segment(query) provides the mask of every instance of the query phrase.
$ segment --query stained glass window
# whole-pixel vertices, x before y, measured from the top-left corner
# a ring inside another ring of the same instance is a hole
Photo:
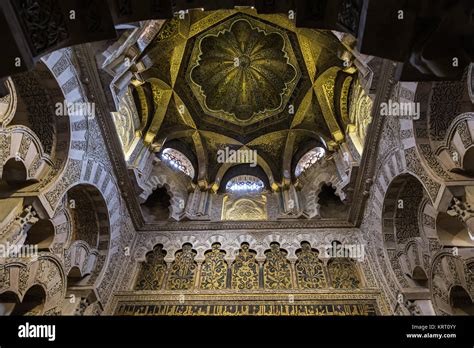
[[[240,175],[233,178],[227,182],[226,187],[226,191],[230,193],[261,193],[264,189],[264,184],[261,179],[257,177],[249,175]]]
[[[299,176],[305,171],[311,167],[316,163],[323,158],[325,154],[325,150],[324,149],[320,147],[316,147],[310,151],[305,154],[299,161],[295,169],[295,176],[297,177]]]
[[[177,150],[172,148],[167,148],[162,151],[161,156],[161,160],[165,163],[172,168],[180,171],[192,178],[194,178],[195,172],[194,168],[191,162],[184,154]]]

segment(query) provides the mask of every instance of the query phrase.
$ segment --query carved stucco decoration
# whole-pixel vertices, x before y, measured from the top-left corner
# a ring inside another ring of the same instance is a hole
[[[401,136],[408,139],[413,139],[416,143],[422,162],[427,168],[434,180],[442,181],[463,180],[458,170],[461,166],[462,157],[458,154],[463,154],[467,145],[473,141],[468,128],[463,124],[463,119],[469,119],[469,114],[472,110],[468,92],[469,78],[466,73],[460,81],[401,83],[399,96],[400,102],[417,102],[420,107],[419,119],[411,120],[402,120],[403,130]],[[435,190],[432,183],[426,180],[425,185],[429,188],[430,194],[434,200]],[[461,136],[460,140],[453,141],[457,136]],[[459,161],[454,161],[457,157]],[[424,182],[425,177],[421,177]]]
[[[294,240],[295,242],[299,237],[297,238],[293,235],[289,235],[291,236],[285,238],[290,241],[289,242],[289,243],[294,244]],[[112,279],[111,281],[110,279],[110,283],[113,279],[112,280],[114,274],[110,273],[108,273],[107,276]],[[119,262],[124,260],[118,260],[118,263],[121,263]],[[293,245],[291,246],[296,248],[296,246]],[[371,219],[369,222],[370,223],[372,223]],[[176,236],[177,235],[173,236],[176,237]],[[249,236],[248,238],[250,238]],[[174,239],[176,239],[175,237]],[[109,286],[108,288],[110,288]],[[286,246],[285,247],[286,249]]]
[[[8,89],[9,93],[3,97],[0,98],[0,125],[4,127],[10,123],[15,114],[17,106],[17,95],[14,84],[10,78],[5,81],[5,83]]]
[[[140,203],[144,203],[151,194],[158,188],[164,187],[171,198],[170,213],[170,217],[176,220],[180,220],[183,214],[188,194],[187,189],[190,184],[190,178],[183,173],[179,172],[175,172],[161,161],[155,159],[150,175],[149,180],[145,183],[143,192],[140,194],[139,199]]]
[[[267,197],[264,195],[251,195],[242,197],[226,194],[223,199],[222,212],[222,220],[237,221],[241,220],[245,221],[260,220],[267,220]]]
[[[429,164],[442,177],[448,179],[463,179],[467,176],[472,176],[469,172],[469,151],[474,143],[474,130],[473,128],[474,112],[467,112],[459,115],[451,122],[447,131],[445,138],[432,157],[437,158],[437,164],[436,168],[431,160]],[[432,153],[431,147],[427,145],[419,145],[425,149],[424,153],[428,154]],[[447,171],[446,175],[442,170]]]
[[[346,199],[346,195],[341,189],[348,183],[339,176],[334,160],[321,159],[299,177],[298,180],[302,187],[300,196],[302,200],[304,209],[303,214],[310,219],[315,218],[320,218],[320,213],[319,194],[322,188],[326,184],[336,189],[335,193],[342,201]]]
[[[301,74],[287,36],[283,31],[278,31],[273,27],[251,18],[237,16],[207,32],[197,40],[191,59],[192,65],[189,76],[195,95],[208,114],[237,123],[253,123],[279,112],[285,107]]]
[[[349,136],[353,143],[359,154],[362,154],[363,147],[369,126],[372,121],[371,113],[373,106],[373,100],[368,96],[359,82],[357,82],[353,89],[352,94],[351,107],[348,115],[350,122],[348,129]]]
[[[137,111],[133,99],[128,92],[123,98],[118,111],[111,114],[114,120],[119,138],[123,148],[125,156],[128,157],[128,153],[132,144],[132,143],[135,138],[137,129],[139,128],[138,112]]]
[[[70,37],[70,33],[66,24],[67,20],[61,10],[60,1],[56,0],[49,0],[41,2],[22,1],[12,3],[16,10],[29,44],[29,47],[35,56],[39,56],[62,42]]]
[[[61,303],[66,293],[66,276],[63,269],[61,259],[48,253],[39,253],[36,258],[25,258],[21,260],[10,258],[6,259],[2,265],[0,275],[0,279],[6,282],[0,282],[0,290],[2,293],[7,291],[15,294],[21,303],[28,290],[35,285],[42,287],[46,295],[43,303],[42,308],[38,308],[33,312],[28,313],[27,315],[40,315]]]
[[[454,308],[450,296],[454,286],[461,287],[469,296],[472,303],[474,290],[472,271],[472,262],[468,262],[471,260],[461,256],[454,256],[451,250],[439,251],[433,258],[430,274],[430,289],[434,307],[438,315],[451,315],[456,314],[456,308]]]

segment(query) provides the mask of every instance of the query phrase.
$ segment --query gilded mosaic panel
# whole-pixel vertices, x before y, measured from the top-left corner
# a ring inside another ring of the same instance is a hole
[[[166,262],[163,260],[167,252],[162,249],[162,245],[157,245],[154,250],[147,254],[146,262],[142,264],[138,275],[137,280],[135,287],[136,290],[158,290],[162,288],[163,283],[166,272]]]
[[[296,274],[299,288],[304,289],[318,289],[327,287],[327,283],[322,261],[318,257],[319,253],[314,249],[312,249],[310,244],[304,241],[301,245],[302,247],[296,254],[298,258],[296,265]]]
[[[352,260],[345,258],[334,258],[328,262],[328,272],[332,283],[332,287],[338,289],[355,289],[360,287],[360,280],[358,276],[358,273]]]
[[[263,276],[264,284],[264,288],[271,289],[289,289],[292,287],[291,280],[291,273],[290,264],[288,260],[286,259],[287,253],[285,250],[281,249],[279,243],[273,243],[270,245],[271,249],[265,253],[266,257],[266,260],[264,264],[264,272]]]
[[[249,249],[249,243],[243,243],[235,260],[232,266],[232,280],[231,284],[233,289],[248,290],[257,289],[259,286],[259,266],[255,258],[256,254],[254,251]]]
[[[206,253],[204,262],[202,266],[201,273],[201,289],[213,290],[222,289],[226,288],[227,282],[227,278],[228,266],[225,260],[225,251],[220,250],[220,244],[215,242],[212,246],[212,250]]]
[[[192,244],[187,243],[183,245],[182,250],[177,252],[175,259],[172,265],[169,273],[169,277],[167,283],[167,288],[171,290],[187,290],[193,288],[195,279],[195,275],[197,266],[194,260],[196,253],[192,248]]]

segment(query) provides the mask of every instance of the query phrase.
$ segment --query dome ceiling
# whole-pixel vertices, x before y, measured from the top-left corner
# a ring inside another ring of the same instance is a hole
[[[133,83],[135,99],[142,121],[141,132],[146,143],[160,149],[167,141],[177,139],[192,145],[198,162],[198,181],[216,185],[227,167],[216,162],[216,152],[223,147],[256,149],[258,153],[258,163],[267,174],[271,183],[278,183],[285,177],[291,179],[291,163],[294,155],[302,145],[317,142],[331,148],[344,141],[344,109],[346,113],[351,76],[345,72],[342,60],[338,58],[344,49],[332,32],[298,28],[284,15],[259,15],[253,10],[222,10],[213,12],[193,11],[183,19],[173,19],[165,22],[153,42],[141,56],[137,78]]]
[[[190,84],[195,96],[199,101],[204,111],[208,114],[236,124],[252,124],[283,111],[301,76],[297,61],[285,32],[247,16],[236,16],[207,31],[197,39],[193,49],[188,76]]]

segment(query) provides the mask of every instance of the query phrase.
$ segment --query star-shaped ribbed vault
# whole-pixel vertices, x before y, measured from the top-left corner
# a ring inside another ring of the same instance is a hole
[[[344,69],[342,60],[338,58],[344,49],[331,32],[296,28],[294,22],[283,15],[259,15],[253,10],[223,10],[214,12],[193,11],[183,19],[176,18],[165,22],[155,39],[142,56],[143,70],[139,74],[140,80],[136,83],[134,94],[142,122],[140,130],[146,143],[160,149],[170,140],[178,140],[189,145],[197,159],[197,180],[216,186],[230,165],[217,163],[217,151],[226,147],[253,149],[258,151],[258,164],[266,173],[272,185],[286,179],[290,180],[294,156],[303,147],[320,144],[330,150],[343,141],[347,118],[348,96],[352,78]]]

